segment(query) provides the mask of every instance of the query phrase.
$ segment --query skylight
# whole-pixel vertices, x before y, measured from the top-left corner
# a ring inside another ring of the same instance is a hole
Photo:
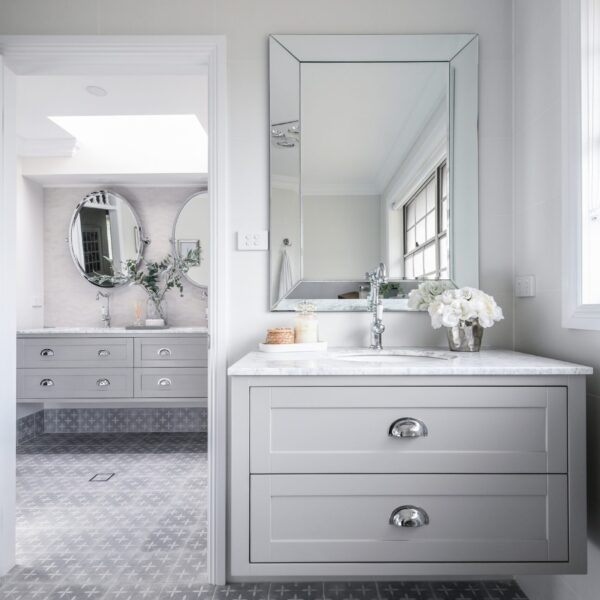
[[[96,160],[109,161],[114,165],[113,172],[147,172],[152,171],[166,173],[207,173],[207,134],[195,114],[177,115],[54,116],[49,119],[77,139],[80,157],[90,161]]]

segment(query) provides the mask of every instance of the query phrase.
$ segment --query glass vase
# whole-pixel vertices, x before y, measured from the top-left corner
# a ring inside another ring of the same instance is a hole
[[[447,330],[450,351],[461,352],[476,352],[480,351],[484,327],[483,329],[477,321],[467,322],[451,328]]]
[[[166,326],[168,321],[167,318],[168,315],[166,298],[164,297],[159,300],[151,296],[147,299],[146,308],[146,320],[148,325]]]

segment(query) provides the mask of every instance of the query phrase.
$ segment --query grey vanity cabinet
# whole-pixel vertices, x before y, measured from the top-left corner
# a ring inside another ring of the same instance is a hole
[[[585,384],[582,376],[296,376],[232,376],[229,415],[230,430],[229,507],[229,579],[246,580],[274,577],[312,578],[325,576],[360,577],[511,575],[521,573],[580,573],[586,569],[585,431]]]
[[[22,333],[17,340],[17,399],[21,402],[46,400],[55,402],[116,400],[157,402],[163,399],[168,402],[193,400],[205,404],[207,396],[207,335],[200,333],[182,333],[172,334],[168,331],[150,334],[123,330],[102,330],[92,335],[63,333],[58,328],[54,333],[36,334]]]

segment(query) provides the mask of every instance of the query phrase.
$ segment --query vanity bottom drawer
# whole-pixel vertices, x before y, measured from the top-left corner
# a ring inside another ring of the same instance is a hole
[[[207,398],[207,368],[166,368],[135,368],[135,397],[156,398],[161,397],[172,398]]]
[[[22,399],[54,399],[123,398],[129,398],[133,396],[133,388],[132,369],[127,368],[64,369],[51,368],[53,369],[17,369],[17,398]]]
[[[397,562],[501,562],[568,561],[567,475],[368,475],[251,475],[251,536],[250,559],[252,563]]]

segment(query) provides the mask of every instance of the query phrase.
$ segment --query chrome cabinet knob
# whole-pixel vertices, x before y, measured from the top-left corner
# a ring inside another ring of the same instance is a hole
[[[97,353],[99,357],[105,357],[110,356],[110,351],[105,349],[101,349]]]
[[[50,357],[54,356],[54,352],[52,349],[46,348],[41,350],[40,355],[44,357]]]
[[[53,380],[48,378],[45,378],[40,381],[40,386],[45,387],[50,387],[54,386],[54,384]]]
[[[404,505],[395,509],[390,516],[389,523],[394,526],[406,528],[412,528],[421,527],[429,524],[429,517],[425,510],[419,507],[411,505]]]
[[[108,379],[104,378],[101,378],[97,380],[97,386],[100,387],[104,388],[109,386],[110,385],[110,381]]]
[[[389,429],[389,436],[397,438],[403,438],[426,437],[428,434],[427,426],[420,420],[412,418],[400,418],[392,423]]]
[[[172,380],[168,378],[160,378],[158,381],[158,385],[162,387],[170,387],[172,384]]]
[[[168,348],[160,348],[157,353],[160,357],[166,357],[171,356],[171,350]]]

